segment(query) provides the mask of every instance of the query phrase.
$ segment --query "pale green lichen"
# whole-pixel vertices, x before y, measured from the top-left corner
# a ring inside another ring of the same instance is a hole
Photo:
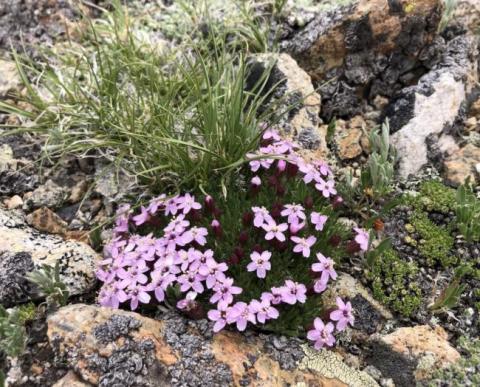
[[[378,383],[369,375],[365,372],[351,368],[343,362],[341,356],[332,351],[323,349],[318,351],[305,344],[301,346],[305,354],[305,356],[299,365],[298,369],[310,369],[319,373],[328,378],[337,379],[344,383],[350,387],[379,387]],[[296,387],[302,387],[298,383]]]

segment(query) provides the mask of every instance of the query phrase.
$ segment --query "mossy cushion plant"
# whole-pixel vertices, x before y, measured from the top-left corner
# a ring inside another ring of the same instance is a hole
[[[338,298],[336,310],[324,310],[320,295],[337,276],[334,264],[348,252],[355,252],[368,249],[368,234],[362,229],[349,230],[337,220],[337,210],[342,201],[336,194],[335,183],[330,168],[324,163],[308,163],[295,152],[295,143],[281,140],[275,131],[269,130],[263,134],[263,145],[257,153],[249,155],[249,167],[243,170],[244,183],[239,182],[224,196],[214,197],[208,194],[201,200],[189,194],[158,197],[135,213],[127,206],[120,209],[114,238],[105,250],[105,258],[98,271],[98,278],[104,283],[98,299],[102,305],[135,309],[141,304],[172,303],[192,316],[208,316],[217,331],[231,324],[244,331],[248,323],[268,330],[290,335],[305,335],[314,342],[316,348],[334,345],[334,331],[341,331],[354,322],[350,303]],[[313,322],[315,328],[307,330]]]
[[[417,284],[418,276],[418,266],[414,263],[406,262],[400,258],[394,250],[390,248],[374,261],[372,267],[367,274],[367,278],[372,282],[372,286],[374,297],[397,312],[405,316],[411,316],[417,310],[421,303],[421,290]]]

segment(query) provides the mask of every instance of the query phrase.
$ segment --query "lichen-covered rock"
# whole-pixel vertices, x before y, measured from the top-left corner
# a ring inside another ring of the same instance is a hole
[[[21,82],[16,68],[16,64],[14,62],[6,61],[0,58],[0,98],[6,97],[8,93],[15,90],[20,86]]]
[[[320,157],[327,152],[325,137],[326,133],[319,128],[320,120],[321,97],[315,90],[312,84],[310,76],[287,54],[259,54],[250,58],[250,74],[247,80],[247,87],[252,88],[259,77],[266,69],[272,66],[269,82],[271,86],[278,85],[271,99],[281,100],[280,111],[293,107],[289,112],[281,117],[278,126],[285,135],[293,138],[309,153]]]
[[[340,119],[336,123],[335,140],[338,150],[338,156],[343,160],[352,159],[361,155],[363,151],[362,141],[365,136],[363,131],[366,130],[366,124],[361,116],[357,116],[346,122]]]
[[[457,0],[455,6],[453,13],[451,17],[451,22],[457,24],[468,29],[471,33],[478,33],[480,26],[480,2],[477,0]]]
[[[420,54],[434,39],[441,15],[442,5],[441,0],[424,0],[420,1],[398,0],[356,0],[347,5],[326,11],[321,7],[302,29],[291,28],[285,40],[281,42],[281,50],[289,53],[312,77],[315,81],[325,81],[320,90],[324,101],[322,108],[322,117],[329,119],[333,117],[350,117],[361,112],[361,96],[364,92],[369,93],[372,98],[379,94],[387,96],[391,95],[405,83],[411,82],[418,78],[417,70],[421,68],[420,61]],[[431,59],[429,55],[425,55],[425,62]]]
[[[445,177],[450,184],[457,186],[464,183],[469,176],[472,182],[480,182],[479,175],[480,177],[480,148],[472,144],[468,144],[454,153],[444,161]]]
[[[27,215],[26,219],[28,224],[39,231],[51,234],[64,234],[67,229],[67,223],[62,220],[59,216],[49,209],[44,207],[38,209]]]
[[[48,319],[48,338],[59,359],[63,359],[82,380],[94,385],[107,386],[142,386],[283,386],[287,385],[335,387],[356,386],[377,386],[374,380],[366,373],[352,369],[344,364],[339,355],[317,352],[301,346],[295,339],[285,339],[285,345],[271,345],[271,337],[251,333],[223,332],[212,336],[211,325],[206,320],[190,321],[174,313],[163,314],[161,320],[155,320],[130,312],[80,304],[63,307]]]
[[[28,193],[24,195],[24,210],[30,210],[35,209],[40,207],[57,208],[63,204],[68,197],[68,190],[64,187],[59,186],[55,182],[51,180],[47,180],[46,183],[40,186],[33,191]]]
[[[56,382],[52,387],[90,387],[91,385],[80,380],[73,371],[69,371],[66,375]]]
[[[399,175],[405,178],[409,175],[417,173],[428,161],[428,152],[426,140],[434,136],[438,137],[447,129],[453,125],[469,92],[478,76],[476,61],[478,38],[463,36],[459,36],[450,41],[442,61],[432,71],[421,77],[417,85],[405,88],[396,96],[386,110],[386,115],[389,119],[392,132],[391,141],[397,149],[400,158],[399,167]]]
[[[24,278],[25,274],[40,267],[44,264],[54,266],[57,261],[60,265],[60,276],[72,295],[82,294],[92,289],[95,283],[95,274],[96,264],[102,258],[85,243],[64,240],[58,236],[42,234],[27,225],[26,221],[21,212],[6,211],[0,207],[0,303],[7,305],[25,301],[31,298],[38,298],[36,291]]]
[[[439,326],[434,329],[426,325],[420,325],[413,327],[406,327],[400,328],[385,336],[375,335],[371,337],[372,349],[372,353],[367,361],[372,364],[381,371],[383,375],[387,375],[393,379],[397,387],[407,387],[415,385],[416,381],[423,380],[433,373],[436,369],[448,366],[450,364],[454,363],[460,359],[460,354],[451,345],[448,341],[447,333]],[[429,367],[424,366],[429,363]]]

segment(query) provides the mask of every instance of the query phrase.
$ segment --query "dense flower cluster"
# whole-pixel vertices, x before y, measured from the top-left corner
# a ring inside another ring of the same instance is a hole
[[[240,216],[227,210],[221,211],[211,196],[206,196],[202,203],[189,193],[170,197],[161,195],[135,213],[127,204],[119,208],[112,241],[105,247],[104,256],[96,275],[104,284],[99,295],[101,305],[117,308],[125,303],[134,311],[139,305],[166,301],[170,292],[176,293],[176,307],[187,312],[196,310],[201,305],[209,305],[208,318],[215,323],[213,329],[216,333],[230,323],[242,332],[249,324],[264,324],[279,319],[286,307],[305,304],[310,295],[322,293],[331,281],[337,278],[334,260],[325,254],[321,247],[337,248],[342,239],[328,223],[333,221],[332,208],[342,203],[337,195],[332,173],[328,166],[321,162],[308,163],[295,152],[296,144],[281,139],[277,132],[268,129],[263,136],[263,145],[256,154],[249,155],[250,190],[243,193],[249,197],[248,208]],[[308,331],[307,336],[317,348],[334,345],[334,331],[341,331],[354,323],[351,304],[338,298],[336,310],[330,312],[330,322],[325,323],[318,317],[314,319],[314,329]],[[354,238],[348,243],[354,243],[364,252],[368,247],[368,233],[356,227]],[[297,198],[297,191],[303,193],[302,201],[268,204],[272,190],[278,198],[291,196]],[[237,245],[223,237],[226,228],[237,230],[241,226]],[[310,187],[324,203],[319,206],[306,187]],[[263,201],[261,195],[263,189],[268,191]],[[328,207],[330,212],[319,211]]]

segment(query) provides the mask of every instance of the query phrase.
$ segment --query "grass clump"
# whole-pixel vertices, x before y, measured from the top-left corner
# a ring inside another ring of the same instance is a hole
[[[421,303],[421,291],[417,283],[418,275],[418,268],[416,264],[403,261],[393,249],[388,249],[377,259],[373,263],[367,274],[367,279],[371,281],[374,297],[397,312],[404,316],[410,316],[415,313]]]
[[[415,211],[410,218],[410,222],[420,237],[417,247],[421,255],[426,259],[428,264],[433,265],[439,261],[445,268],[451,265],[457,260],[451,254],[454,242],[454,238],[450,234],[450,230],[437,225],[430,220],[424,212]]]
[[[235,38],[215,29],[208,30],[200,40],[187,41],[175,48],[159,51],[136,37],[127,16],[118,5],[114,13],[107,14],[107,20],[91,22],[91,28],[85,33],[83,46],[72,44],[58,52],[50,52],[49,65],[39,65],[30,60],[16,56],[19,70],[27,91],[24,101],[29,105],[28,111],[1,102],[0,110],[23,116],[28,122],[28,127],[13,130],[6,134],[24,131],[45,135],[47,157],[56,158],[70,153],[79,157],[100,156],[121,167],[155,190],[169,186],[196,188],[210,183],[223,184],[232,171],[245,161],[245,154],[257,148],[260,133],[258,124],[270,121],[274,109],[260,112],[260,108],[273,90],[264,90],[270,69],[259,76],[255,85],[248,91],[245,86],[247,63],[246,57],[236,51],[232,42]]]

